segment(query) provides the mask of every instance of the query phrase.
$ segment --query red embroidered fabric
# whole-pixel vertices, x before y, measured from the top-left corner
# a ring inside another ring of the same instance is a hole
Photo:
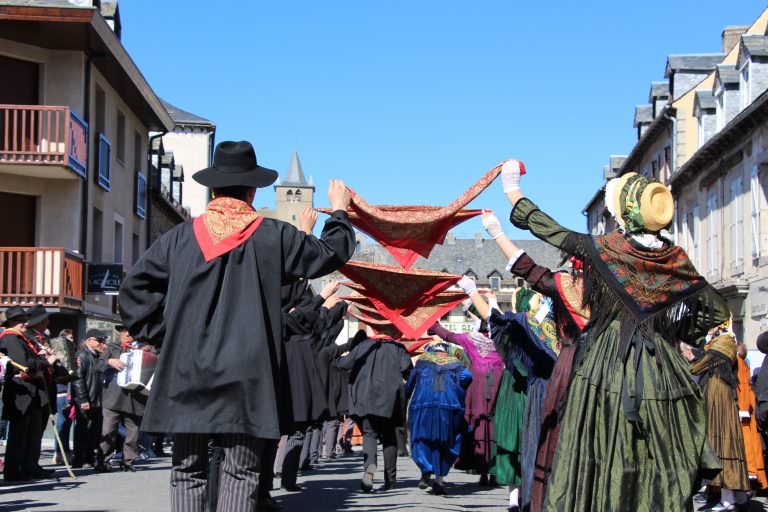
[[[377,299],[391,309],[409,310],[426,303],[438,294],[458,282],[461,276],[440,272],[417,269],[406,270],[395,266],[349,260],[339,271],[354,282],[346,285],[372,300]],[[378,305],[374,303],[378,310]]]
[[[219,256],[223,255],[246,242],[259,226],[263,219],[250,205],[242,201],[227,197],[221,197],[211,201],[204,213],[193,221],[194,234],[206,262],[209,262]]]
[[[354,305],[360,312],[354,315],[357,318],[364,317],[374,321],[381,321],[382,317],[390,322],[401,331],[404,337],[410,339],[419,339],[428,329],[432,325],[454,307],[467,298],[463,291],[445,291],[432,297],[422,304],[408,308],[398,307],[391,307],[377,298],[372,296],[365,297],[357,296],[352,296]],[[366,293],[365,288],[356,283],[343,283],[362,294]],[[365,319],[360,321],[368,323]],[[366,302],[370,302],[370,307]]]
[[[353,225],[373,238],[386,248],[403,268],[409,269],[419,256],[428,257],[434,245],[443,243],[446,235],[450,229],[470,218],[481,214],[481,210],[462,209],[491,184],[501,171],[501,163],[492,169],[448,206],[412,206],[372,205],[366,202],[361,196],[350,189],[351,201],[348,209],[350,221]],[[325,213],[332,213],[327,209],[319,209]]]

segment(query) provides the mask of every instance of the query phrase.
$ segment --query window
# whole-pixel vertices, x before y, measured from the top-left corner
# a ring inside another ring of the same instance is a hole
[[[738,176],[730,182],[729,226],[730,230],[730,257],[732,270],[737,273],[743,269],[743,211],[741,203],[742,199],[742,177]]]
[[[751,172],[750,183],[751,208],[752,252],[752,259],[759,259],[761,255],[760,252],[760,194],[759,171],[759,165],[754,165]]]
[[[103,90],[97,86],[96,88],[95,101],[95,114],[94,118],[95,130],[96,133],[103,133],[105,130],[106,120],[105,122],[106,110],[106,98]]]
[[[701,266],[700,255],[701,221],[700,216],[700,210],[698,204],[691,207],[690,218],[688,221],[690,241],[690,245],[689,254],[695,266]]]
[[[118,221],[115,221],[114,226],[114,234],[113,257],[113,263],[123,263],[123,224]]]
[[[296,190],[295,195],[295,197],[294,195],[296,201],[301,201],[301,190]]]
[[[98,165],[97,182],[100,187],[107,191],[110,191],[110,162],[111,144],[107,138],[100,132],[98,140],[97,167]]]
[[[293,192],[292,190],[288,190],[286,194],[286,200],[289,201],[293,201]]]
[[[92,245],[91,258],[93,262],[101,262],[102,258],[103,232],[103,219],[101,210],[97,208],[93,208],[92,221]]]
[[[141,255],[140,246],[140,236],[136,233],[132,233],[132,264],[136,263]]]
[[[499,276],[491,276],[490,279],[490,287],[493,292],[497,291],[500,289],[500,285],[501,279]]]
[[[746,61],[743,66],[740,73],[740,81],[739,85],[740,99],[740,106],[741,110],[745,109],[750,104],[752,99],[750,73],[750,62]]]
[[[719,237],[719,230],[720,228],[718,214],[717,185],[709,190],[707,202],[707,223],[708,227],[707,238],[707,254],[708,278],[717,280],[719,271],[719,253],[718,249]]]
[[[142,135],[138,132],[134,132],[134,142],[133,151],[134,153],[133,170],[138,171],[142,169],[143,158],[142,145]]]
[[[125,117],[123,113],[119,110],[117,110],[116,141],[116,157],[120,163],[125,162]]]
[[[146,215],[147,195],[147,179],[140,170],[136,172],[135,189],[135,212],[138,217],[144,219]]]

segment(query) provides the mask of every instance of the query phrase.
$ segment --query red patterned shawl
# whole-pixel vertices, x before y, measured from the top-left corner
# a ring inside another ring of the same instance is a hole
[[[253,207],[245,202],[229,197],[215,198],[209,203],[205,212],[193,221],[193,231],[206,263],[232,250],[246,242],[259,226],[263,218],[257,214]]]
[[[375,320],[383,318],[389,321],[402,332],[404,337],[412,339],[419,339],[428,329],[432,325],[454,307],[467,298],[463,291],[445,291],[434,296],[422,304],[409,308],[391,307],[375,297],[369,295],[368,299],[375,308],[375,312],[370,311],[370,307],[364,304],[354,303],[360,311],[360,315]],[[361,293],[365,293],[365,288],[355,283],[345,283],[345,285]]]
[[[461,276],[440,272],[417,269],[405,270],[395,266],[349,260],[339,271],[359,286],[347,285],[372,300],[376,299],[391,309],[409,310],[426,303],[438,294],[458,282]],[[379,304],[373,303],[378,308]]]
[[[373,238],[386,248],[403,268],[409,269],[420,255],[427,259],[435,244],[442,244],[449,230],[468,219],[481,214],[481,210],[467,210],[463,208],[489,186],[501,172],[501,163],[488,172],[479,180],[448,206],[410,206],[372,205],[366,202],[361,196],[350,189],[351,202],[348,208],[350,223]],[[319,209],[326,214],[331,212],[327,209]]]

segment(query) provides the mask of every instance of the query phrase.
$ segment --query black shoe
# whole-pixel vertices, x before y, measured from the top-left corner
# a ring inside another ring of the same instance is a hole
[[[294,483],[295,484],[285,484],[281,485],[281,488],[289,492],[302,492],[303,488]]]
[[[106,473],[111,472],[112,469],[110,465],[103,462],[101,462],[96,464],[93,468],[95,472],[100,473]]]
[[[443,485],[436,482],[435,482],[432,487],[432,493],[437,496],[444,496],[447,494],[445,489]]]
[[[493,488],[495,488],[499,486],[499,485],[495,476],[493,475],[492,474],[489,478],[488,487]]]
[[[388,481],[380,488],[385,491],[387,490],[391,490],[396,489],[397,485],[396,486],[396,481]]]
[[[4,473],[4,482],[24,482],[32,480],[33,478],[32,476],[25,473]]]
[[[121,469],[125,472],[136,472],[136,468],[134,466],[132,462],[121,461],[119,465]]]
[[[313,470],[314,469],[312,465],[309,463],[305,463],[300,467],[300,471],[305,472],[309,472]]]
[[[364,472],[364,474],[361,480],[361,490],[364,492],[371,492],[373,489],[373,480],[376,469],[376,467],[371,465]]]
[[[283,507],[276,502],[271,496],[267,496],[258,498],[257,505],[257,511],[276,512],[282,510]]]
[[[483,473],[485,474],[482,474],[478,483],[480,487],[488,487],[489,483],[489,479],[487,474]]]
[[[37,479],[46,479],[53,478],[55,472],[51,470],[46,470],[42,468],[38,468],[38,469],[30,472],[29,474],[32,478]]]
[[[422,473],[422,475],[418,485],[418,489],[425,490],[429,488],[429,486],[431,475],[430,473]]]
[[[510,512],[520,512],[520,507],[516,505],[514,506],[508,507],[507,511]]]
[[[410,457],[410,455],[408,451],[401,451],[403,452],[398,452],[398,457]]]

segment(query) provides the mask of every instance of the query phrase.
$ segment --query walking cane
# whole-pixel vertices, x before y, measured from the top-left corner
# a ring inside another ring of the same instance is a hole
[[[77,479],[70,465],[60,437],[55,422],[55,417],[52,412],[50,400],[48,404],[49,414],[49,418],[53,427],[53,431],[58,445],[61,449],[61,453],[67,472],[72,479]],[[10,364],[23,372],[29,372],[28,368],[12,360],[9,360]]]

